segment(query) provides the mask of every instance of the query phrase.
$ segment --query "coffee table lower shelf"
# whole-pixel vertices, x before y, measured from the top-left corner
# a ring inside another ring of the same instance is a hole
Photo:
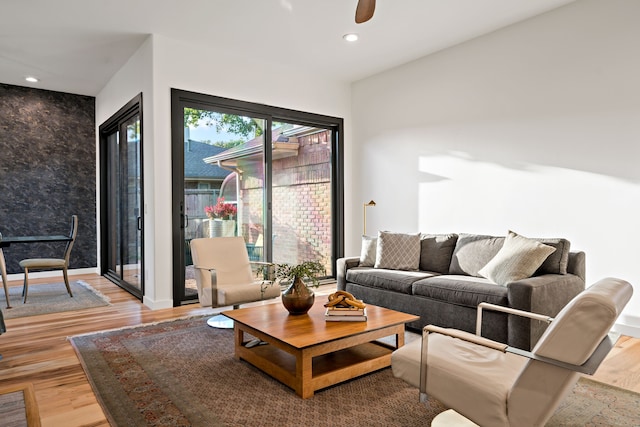
[[[357,336],[300,349],[294,348],[249,328],[243,331],[241,326],[235,330],[236,338],[235,357],[246,361],[294,390],[301,398],[311,398],[316,391],[390,366],[393,347],[373,340],[396,334],[396,344],[402,346],[404,339],[404,325],[397,325]],[[269,343],[249,348],[244,346],[244,332],[251,334]]]

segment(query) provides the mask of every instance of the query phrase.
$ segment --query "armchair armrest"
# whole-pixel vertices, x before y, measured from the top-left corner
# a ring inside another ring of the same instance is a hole
[[[576,365],[541,356],[534,353],[513,347],[507,347],[506,351],[518,355],[573,371],[589,375],[593,375],[609,352],[614,346],[621,335],[616,332],[611,332],[606,336],[605,336],[591,356],[583,365]]]
[[[214,305],[214,296],[216,296],[214,290],[217,286],[217,274],[216,269],[207,267],[194,265],[196,276],[196,282],[200,304],[203,306],[210,306]]]
[[[428,325],[423,328],[423,338],[431,332],[437,333],[470,342],[479,345],[504,352],[508,346],[505,344],[463,331],[454,329],[444,328],[432,325]]]
[[[198,270],[202,272],[207,271],[211,273],[208,276],[204,274],[201,276],[203,280],[207,277],[209,278],[209,282],[208,285],[214,287],[216,286],[217,282],[217,276],[216,269],[214,268],[205,267],[193,265],[194,269]],[[203,283],[203,287],[205,284],[207,283]]]
[[[539,361],[557,366],[574,371],[590,375],[594,373],[619,338],[620,334],[615,332],[610,332],[600,343],[589,359],[582,365],[576,365],[537,355],[530,351],[523,350],[519,348],[505,345],[504,351],[519,355],[530,359]],[[548,324],[552,323],[554,318],[547,316],[483,302],[478,305],[476,331],[476,336],[484,340],[481,336],[482,314],[483,309],[498,311],[542,321]],[[467,341],[493,348],[489,345],[467,339]],[[454,335],[447,334],[458,338],[465,339]],[[440,331],[433,332],[444,333]]]
[[[502,306],[484,302],[483,302],[478,305],[477,311],[476,330],[476,336],[481,336],[482,320],[483,309],[497,311],[529,318],[532,319],[543,321],[550,324],[553,320],[553,318],[548,316]]]
[[[256,271],[256,278],[262,272],[262,279],[266,281],[274,281],[275,277],[275,263],[270,262],[256,261],[248,261],[253,266],[257,266]]]

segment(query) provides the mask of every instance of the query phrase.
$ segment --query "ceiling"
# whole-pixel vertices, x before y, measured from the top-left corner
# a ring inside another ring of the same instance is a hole
[[[352,82],[567,4],[575,0],[378,0],[374,18],[363,24],[355,24],[354,17],[357,0],[192,0],[188,2],[173,0],[3,0],[0,9],[0,83],[32,87],[95,96],[151,33],[201,46],[204,54],[228,50],[260,60],[276,62],[315,71],[320,77],[338,81]],[[358,33],[360,38],[355,44],[344,41],[341,36],[351,32]],[[41,81],[34,84],[23,80],[28,75],[37,76]]]

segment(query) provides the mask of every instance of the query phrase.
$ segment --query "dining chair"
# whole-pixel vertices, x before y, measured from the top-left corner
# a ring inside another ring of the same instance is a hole
[[[37,258],[25,259],[19,262],[19,264],[24,270],[24,285],[22,294],[23,298],[23,303],[26,303],[28,291],[28,274],[29,270],[62,270],[66,287],[70,297],[73,297],[68,278],[68,269],[70,254],[77,235],[78,223],[78,215],[72,215],[71,226],[71,230],[69,235],[70,239],[67,243],[64,253],[64,257],[60,259],[54,258]]]

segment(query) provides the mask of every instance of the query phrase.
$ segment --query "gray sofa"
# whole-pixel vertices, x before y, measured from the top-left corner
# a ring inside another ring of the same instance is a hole
[[[391,268],[380,261],[381,243],[380,234],[377,241],[363,242],[363,254],[359,257],[337,259],[337,289],[349,291],[364,302],[420,316],[420,320],[409,324],[410,328],[419,329],[429,324],[475,332],[476,308],[481,301],[547,315],[553,317],[576,295],[585,289],[585,252],[570,252],[570,242],[565,239],[532,239],[556,249],[531,276],[500,285],[482,276],[479,271],[500,252],[506,237],[469,234],[417,234],[419,242],[417,269],[402,264],[399,269]],[[483,313],[482,333],[485,337],[527,350],[532,348],[546,327],[545,323],[495,312]],[[394,254],[401,265],[406,258],[414,259],[416,254]],[[377,249],[378,253],[373,264],[371,252]],[[410,246],[415,249],[415,238],[412,234]]]

